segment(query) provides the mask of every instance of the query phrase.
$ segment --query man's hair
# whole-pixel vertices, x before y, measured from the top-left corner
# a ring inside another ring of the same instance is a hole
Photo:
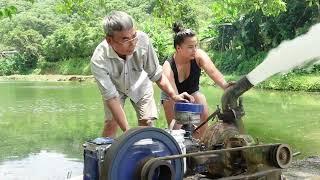
[[[103,27],[106,35],[108,36],[112,36],[114,32],[115,31],[119,31],[128,30],[132,28],[133,28],[134,22],[132,17],[126,13],[121,11],[112,11],[104,18],[103,23]]]

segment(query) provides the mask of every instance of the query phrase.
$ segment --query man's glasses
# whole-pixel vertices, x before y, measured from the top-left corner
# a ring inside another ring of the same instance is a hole
[[[132,38],[124,41],[122,42],[113,40],[116,42],[124,46],[128,46],[132,43],[135,44],[137,42],[138,38],[137,36],[136,36]]]

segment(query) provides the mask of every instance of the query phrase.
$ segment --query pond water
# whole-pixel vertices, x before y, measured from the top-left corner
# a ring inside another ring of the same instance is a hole
[[[87,140],[94,139],[100,135],[103,124],[103,110],[101,98],[96,85],[88,83],[52,82],[27,82],[8,81],[0,83],[0,135],[1,139],[0,154],[0,179],[20,179],[25,180],[62,179],[77,176],[82,174],[83,163],[82,144]],[[298,157],[320,156],[320,93],[263,91],[259,90],[251,90],[244,95],[244,106],[246,113],[244,120],[247,132],[254,137],[265,143],[274,143],[278,142],[290,144],[294,150],[303,153]],[[213,112],[219,103],[223,91],[212,87],[204,87],[201,91],[205,94],[210,105],[210,111]],[[131,127],[136,126],[137,122],[133,108],[127,102],[125,109]],[[157,127],[167,127],[159,103],[160,117],[156,123]],[[159,91],[156,86],[156,98],[159,99]]]

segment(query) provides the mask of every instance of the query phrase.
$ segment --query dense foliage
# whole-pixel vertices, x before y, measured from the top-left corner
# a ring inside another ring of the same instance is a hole
[[[262,7],[255,11],[249,8],[242,7],[250,13],[243,13],[240,17],[234,18],[225,15],[225,22],[233,22],[230,24],[221,26],[217,29],[218,33],[218,42],[213,42],[211,45],[212,48],[220,51],[220,57],[217,63],[225,72],[243,74],[251,70],[262,61],[268,51],[277,46],[284,40],[291,39],[306,32],[311,25],[320,21],[319,8],[319,2],[303,0],[304,1],[287,0],[284,5],[281,1],[269,1],[267,2],[272,2],[270,10]],[[279,4],[275,5],[276,2]]]
[[[104,37],[101,25],[101,21],[105,14],[113,10],[124,10],[133,16],[139,29],[148,33],[152,40],[160,59],[161,63],[173,52],[171,24],[177,21],[182,22],[186,27],[194,29],[198,34],[201,47],[205,49],[222,72],[229,74],[246,74],[263,60],[269,50],[277,46],[284,40],[293,38],[306,32],[310,26],[320,21],[320,6],[318,0],[279,0],[271,1],[261,0],[257,1],[237,0],[203,0],[199,1],[185,0],[153,0],[149,1],[141,0],[76,0],[12,1],[0,0],[0,51],[16,50],[18,53],[0,58],[0,75],[39,73],[81,74],[90,74],[88,67],[90,57],[96,46]],[[314,72],[319,71],[319,66],[314,68]]]

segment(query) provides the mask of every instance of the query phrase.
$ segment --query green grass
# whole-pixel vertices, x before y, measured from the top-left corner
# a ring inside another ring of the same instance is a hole
[[[257,85],[256,88],[263,89],[275,90],[292,91],[305,91],[316,92],[320,91],[320,74],[316,73],[310,74],[298,74],[290,73],[288,74],[280,75],[276,75]],[[202,74],[200,81],[201,86],[215,86],[214,82],[206,74]],[[242,76],[232,75],[226,75],[225,78],[228,81],[235,81],[239,80]]]
[[[38,68],[39,70],[40,68],[39,74],[53,74],[72,75],[89,75],[91,74],[90,65],[90,59],[89,57],[87,58],[74,58],[61,61],[57,62],[48,62],[44,61],[39,63]]]

